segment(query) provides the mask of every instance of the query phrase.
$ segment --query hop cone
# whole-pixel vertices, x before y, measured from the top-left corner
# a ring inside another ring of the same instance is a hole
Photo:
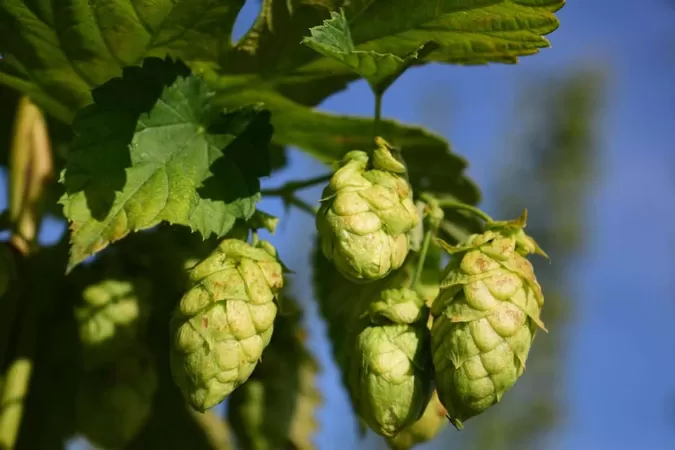
[[[144,425],[152,410],[153,398],[158,385],[154,364],[146,356],[131,355],[104,368],[100,368],[84,374],[78,386],[75,415],[77,430],[93,443],[103,448],[121,448],[133,438]]]
[[[458,428],[462,428],[462,421],[479,414],[500,401],[505,392],[511,388],[523,372],[528,354],[537,327],[545,328],[539,318],[544,299],[531,264],[524,256],[533,253],[545,254],[523,230],[526,215],[515,221],[489,223],[486,233],[470,235],[460,246],[449,249],[454,254],[441,286],[441,290],[433,305],[432,351],[439,397],[448,411],[451,422]]]
[[[277,307],[274,301],[283,283],[282,267],[276,256],[276,251],[268,242],[260,241],[254,247],[238,239],[224,239],[213,253],[191,269],[189,277],[192,286],[183,296],[172,317],[171,326],[172,335],[171,368],[174,379],[186,399],[194,409],[203,412],[221,402],[237,387],[249,378],[271,338]]]
[[[150,288],[148,283],[144,280],[129,281],[125,280],[107,280],[88,286],[82,293],[83,304],[77,308],[75,312],[79,327],[79,334],[84,353],[84,362],[86,367],[92,367],[113,361],[136,345],[137,339],[146,321],[149,311],[148,295]]]
[[[417,293],[409,289],[384,289],[368,307],[368,315],[364,320],[369,322],[358,334],[349,369],[349,384],[358,414],[376,433],[385,436],[393,436],[419,419],[428,403],[431,393],[432,370],[429,352],[429,332],[427,327],[428,309]]]
[[[316,226],[319,233],[323,253],[345,277],[355,282],[366,282],[383,278],[403,264],[409,251],[409,233],[420,220],[412,200],[412,193],[406,176],[407,170],[403,162],[394,154],[394,150],[382,139],[378,139],[378,147],[370,159],[366,152],[356,150],[348,153],[324,190],[321,205],[316,217]]]
[[[281,312],[276,321],[274,335],[260,362],[247,382],[232,393],[228,406],[229,412],[228,417],[242,450],[271,450],[291,448],[299,450],[313,450],[312,437],[318,426],[314,415],[323,398],[314,384],[318,368],[311,354],[305,349],[298,322],[300,318],[299,314],[282,315]],[[283,305],[294,305],[289,298],[284,298]]]
[[[447,424],[446,416],[447,412],[441,403],[439,399],[436,391],[434,391],[432,397],[425,410],[422,416],[418,421],[404,429],[394,437],[388,439],[388,444],[392,450],[407,450],[419,444],[433,440]]]

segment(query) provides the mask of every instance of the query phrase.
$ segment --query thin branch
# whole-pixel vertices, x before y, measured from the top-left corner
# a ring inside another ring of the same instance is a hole
[[[286,206],[293,206],[312,215],[316,214],[317,209],[296,195],[297,190],[298,191],[318,184],[325,183],[331,179],[332,174],[327,174],[304,180],[288,182],[278,188],[266,189],[261,191],[262,195],[267,196],[280,197]]]
[[[279,188],[265,189],[260,192],[264,195],[281,196],[287,193],[292,193],[319,184],[327,182],[332,178],[332,174],[325,174],[305,180],[287,182]]]
[[[283,200],[287,205],[294,206],[299,209],[313,216],[316,215],[318,208],[312,207],[311,205],[300,198],[294,195],[289,197],[285,197]]]

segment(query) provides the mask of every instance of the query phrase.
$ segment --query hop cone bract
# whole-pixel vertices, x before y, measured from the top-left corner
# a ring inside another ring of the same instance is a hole
[[[355,282],[366,282],[383,278],[403,264],[409,251],[409,233],[420,220],[412,199],[412,192],[408,182],[406,166],[385,141],[378,138],[378,146],[371,159],[366,152],[355,150],[348,153],[324,190],[319,211],[316,217],[316,226],[319,233],[323,253],[345,277]]]
[[[85,373],[78,386],[75,414],[77,430],[93,443],[103,448],[121,448],[137,434],[146,422],[152,410],[153,401],[158,385],[155,365],[146,355],[136,354],[125,357],[106,367]]]
[[[511,388],[522,373],[537,327],[545,328],[539,317],[544,299],[531,264],[525,257],[531,253],[545,254],[523,230],[526,216],[516,221],[489,223],[485,233],[470,235],[465,242],[449,250],[454,253],[441,286],[441,290],[433,305],[432,349],[438,394],[456,428],[462,428],[462,421],[479,414],[500,401],[505,392]]]
[[[349,365],[349,385],[358,415],[377,433],[384,436],[394,436],[401,430],[419,419],[428,403],[431,393],[432,370],[429,350],[428,309],[415,291],[408,289],[385,289],[368,305],[367,316],[362,319],[368,322],[359,332]]]
[[[275,300],[278,291],[283,285],[282,267],[272,245],[262,240],[253,246],[243,241],[235,239],[224,239],[213,253],[190,270],[191,287],[183,296],[172,317],[171,326],[172,333],[171,368],[174,379],[186,399],[194,409],[203,412],[224,400],[232,391],[249,378],[272,336],[273,324],[277,311]]]
[[[88,367],[92,367],[112,361],[126,353],[129,349],[135,346],[149,313],[148,295],[150,291],[150,284],[145,280],[139,279],[134,281],[109,279],[86,287],[82,294],[83,304],[77,307],[75,312],[79,327],[79,335],[84,353],[84,364]]]
[[[317,364],[304,345],[302,331],[299,327],[300,314],[286,312],[289,307],[299,312],[295,303],[289,297],[282,300],[284,312],[279,314],[275,323],[275,331],[262,359],[247,382],[232,393],[228,406],[228,417],[241,448],[245,450],[271,450],[291,448],[298,450],[310,450],[314,448],[312,441],[314,433],[319,427],[314,415],[322,400],[321,395],[316,386]]]
[[[388,439],[388,443],[391,449],[396,450],[407,450],[421,443],[433,440],[448,423],[446,418],[447,412],[439,400],[437,392],[434,391],[432,397],[427,406],[422,416],[418,421],[404,429],[395,436]]]

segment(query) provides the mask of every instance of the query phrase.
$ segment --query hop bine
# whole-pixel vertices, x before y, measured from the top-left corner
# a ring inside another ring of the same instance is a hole
[[[527,218],[525,213],[520,219],[513,221],[488,222],[484,233],[471,235],[456,247],[444,245],[453,256],[441,285],[441,290],[432,307],[433,322],[431,341],[437,388],[441,401],[448,411],[448,417],[455,427],[462,428],[463,421],[479,414],[500,401],[505,392],[509,390],[523,373],[526,361],[537,327],[545,329],[540,317],[544,299],[531,264],[525,257],[533,252],[546,256],[533,239],[523,232]]]
[[[316,217],[316,225],[324,254],[344,276],[354,282],[362,283],[384,278],[392,271],[402,266],[410,249],[409,233],[419,222],[418,214],[412,200],[412,192],[406,176],[408,170],[397,152],[380,137],[371,159],[366,152],[355,150],[348,153],[324,190],[319,210]]]
[[[236,388],[248,379],[270,341],[273,331],[273,323],[277,313],[275,301],[279,290],[283,285],[282,266],[272,245],[264,240],[252,245],[237,239],[224,239],[212,254],[191,269],[189,276],[191,287],[183,296],[173,315],[171,322],[172,344],[170,359],[173,377],[188,402],[194,409],[203,412],[221,402]]]

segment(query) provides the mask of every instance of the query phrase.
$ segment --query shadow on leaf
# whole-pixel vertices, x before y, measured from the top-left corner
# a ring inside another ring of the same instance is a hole
[[[84,191],[87,201],[87,205],[94,219],[103,220],[109,212],[114,202],[116,192],[121,191],[126,182],[126,169],[132,166],[130,147],[140,116],[149,113],[157,102],[165,87],[170,86],[178,77],[190,75],[190,70],[181,62],[168,59],[148,58],[143,63],[143,67],[129,67],[124,69],[122,78],[114,78],[92,91],[94,102],[79,111],[73,122],[75,136],[63,181],[68,194]]]

